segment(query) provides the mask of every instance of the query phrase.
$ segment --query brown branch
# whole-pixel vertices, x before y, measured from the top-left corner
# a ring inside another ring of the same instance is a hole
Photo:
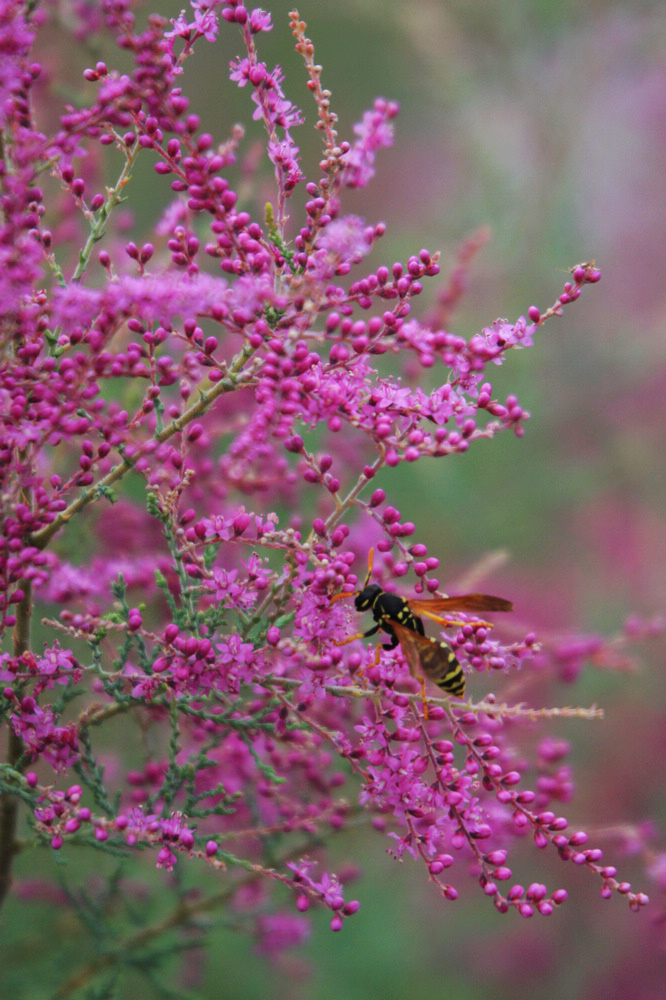
[[[267,869],[249,863],[252,869],[244,876],[238,879],[234,883],[206,897],[195,899],[190,902],[179,901],[171,912],[161,919],[137,932],[126,937],[113,949],[95,958],[64,983],[51,995],[50,1000],[64,1000],[89,981],[98,973],[122,963],[127,956],[157,939],[170,930],[186,924],[200,914],[212,911],[228,901],[239,891],[263,876],[275,878],[290,886],[292,881],[273,869]],[[280,865],[289,860],[301,856],[306,847],[302,843],[299,848],[289,850],[279,859]]]
[[[16,833],[18,818],[18,798],[8,792],[0,797],[0,907],[8,894],[11,884],[11,871],[14,856],[17,852]],[[13,656],[20,656],[30,648],[30,632],[32,612],[32,584],[28,581],[23,581],[24,598],[17,606],[17,619],[13,634]],[[6,763],[14,769],[23,753],[23,742],[10,725],[8,729],[8,742]]]

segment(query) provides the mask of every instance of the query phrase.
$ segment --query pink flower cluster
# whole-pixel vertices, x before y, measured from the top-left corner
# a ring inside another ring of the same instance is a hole
[[[531,764],[520,741],[525,721],[545,723],[551,710],[472,700],[463,705],[428,689],[429,712],[401,651],[348,644],[350,606],[330,598],[359,589],[371,545],[380,553],[373,581],[412,600],[440,592],[439,561],[374,480],[379,471],[428,458],[463,454],[478,441],[508,430],[521,437],[528,417],[514,394],[498,399],[488,375],[600,279],[593,262],[575,267],[552,307],[494,323],[467,339],[420,318],[414,308],[425,284],[439,279],[439,254],[422,248],[405,261],[364,266],[386,228],[342,210],[345,189],[365,187],[374,173],[376,152],[391,143],[396,104],[379,99],[357,127],[354,142],[342,142],[304,24],[293,12],[290,24],[308,76],[324,147],[318,178],[305,182],[304,218],[289,227],[286,202],[305,178],[292,133],[305,117],[285,95],[283,72],[260,61],[256,38],[272,28],[270,14],[234,1],[197,3],[171,23],[154,14],[140,30],[128,0],[104,0],[96,14],[78,7],[78,37],[109,33],[133,68],[121,74],[101,62],[83,72],[82,99],[39,132],[42,71],[30,53],[42,26],[27,2],[0,0],[5,56],[0,81],[2,222],[0,226],[0,476],[3,500],[0,542],[0,613],[14,650],[0,657],[1,719],[11,736],[1,792],[29,805],[38,836],[58,850],[105,843],[131,855],[149,847],[159,868],[171,873],[181,854],[230,883],[230,899],[248,888],[229,873],[249,873],[256,882],[257,933],[263,953],[272,955],[305,937],[303,917],[265,914],[274,886],[287,886],[301,915],[313,902],[329,908],[334,931],[359,908],[344,899],[342,877],[316,871],[312,855],[363,807],[374,827],[389,834],[394,857],[413,856],[449,901],[459,890],[443,878],[458,857],[499,911],[549,915],[566,899],[566,890],[513,883],[507,857],[526,838],[601,878],[603,896],[618,891],[637,910],[648,897],[632,890],[553,806],[571,799],[575,785],[563,745],[545,737]],[[231,63],[230,80],[250,93],[275,175],[275,207],[266,208],[236,190],[243,135],[234,128],[224,142],[203,131],[181,86],[183,61],[222,30],[235,29],[246,53]],[[515,625],[501,629],[464,612],[443,633],[466,673],[516,674],[523,663],[575,674],[586,657],[603,655],[604,639],[562,642],[554,652]],[[152,165],[164,215],[149,240],[125,241],[121,202],[131,197],[131,170],[139,157]],[[103,765],[96,733],[111,719],[122,726],[117,753]],[[36,652],[28,623],[38,614],[65,639]],[[115,185],[106,184],[100,162],[122,163]],[[74,770],[78,783],[61,792],[51,781]],[[10,868],[14,843],[0,845],[0,867]]]

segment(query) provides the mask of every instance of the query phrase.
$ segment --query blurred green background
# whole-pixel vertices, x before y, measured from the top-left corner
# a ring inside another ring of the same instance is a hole
[[[522,441],[508,434],[475,446],[468,455],[383,474],[380,484],[440,560],[447,585],[491,550],[506,549],[511,559],[492,581],[495,590],[514,598],[525,623],[555,633],[572,627],[616,633],[629,613],[650,617],[665,606],[664,441],[666,397],[664,252],[666,248],[666,23],[663,2],[536,0],[397,3],[392,0],[352,0],[334,5],[307,0],[300,4],[345,139],[377,95],[400,101],[395,145],[378,156],[377,177],[368,190],[349,194],[343,209],[387,224],[387,234],[372,253],[370,266],[402,260],[423,247],[442,251],[442,273],[454,265],[457,246],[482,225],[493,235],[471,266],[469,289],[451,329],[467,337],[499,316],[513,320],[533,303],[544,309],[556,299],[571,264],[595,258],[604,279],[537,335],[534,349],[513,354],[491,377],[497,397],[514,392],[532,416]],[[330,933],[326,914],[316,914],[313,940],[271,969],[240,933],[216,926],[207,958],[191,954],[188,989],[203,997],[350,1000],[446,997],[450,1000],[615,997],[651,1000],[663,997],[666,970],[662,899],[645,877],[645,858],[625,859],[612,839],[605,853],[636,886],[652,892],[654,906],[635,916],[617,897],[605,903],[592,876],[526,850],[524,880],[566,886],[571,898],[551,919],[498,916],[470,878],[456,903],[440,902],[418,865],[395,863],[383,854],[382,835],[351,832],[334,844],[332,867],[360,861],[365,875],[353,888],[363,907],[338,936]],[[665,844],[664,640],[640,648],[638,674],[585,673],[575,688],[555,684],[539,693],[551,704],[601,704],[606,721],[553,723],[548,731],[573,741],[578,793],[565,814],[594,833],[611,824],[656,818],[661,828],[654,847]],[[246,126],[246,149],[262,136],[247,92],[227,83],[227,60],[241,51],[235,31],[223,28],[215,46],[202,45],[186,66],[182,84],[207,129],[222,141],[236,120]],[[316,178],[319,146],[302,64],[293,50],[286,3],[271,4],[275,30],[258,38],[261,59],[284,67],[286,94],[304,109],[308,121],[297,133],[306,175]],[[35,956],[35,933],[47,937],[55,931],[38,906],[15,901],[6,911],[5,946],[39,975],[34,984],[5,968],[6,997],[44,996],[53,958]],[[152,173],[138,176],[146,235],[164,207],[151,201]],[[73,943],[65,965],[81,957],[76,925],[55,928]],[[151,996],[139,977],[123,982],[123,998]],[[295,196],[290,214],[297,226],[303,196]],[[56,868],[56,859],[45,853],[41,876]],[[421,298],[424,311],[437,289],[433,282]],[[180,4],[160,4],[160,13],[178,13]],[[267,169],[265,199],[275,199]]]

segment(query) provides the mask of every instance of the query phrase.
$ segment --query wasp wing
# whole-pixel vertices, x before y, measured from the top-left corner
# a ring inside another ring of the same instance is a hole
[[[421,635],[417,632],[393,620],[388,621],[397,637],[412,675],[418,679],[425,676],[445,691],[459,697],[464,696],[465,678],[461,666],[452,650],[445,642]]]
[[[513,603],[505,599],[485,594],[469,594],[457,596],[437,597],[425,599],[409,599],[407,602],[411,610],[416,614],[423,614],[427,616],[431,613],[444,610],[473,612],[490,611],[509,612],[513,610]]]

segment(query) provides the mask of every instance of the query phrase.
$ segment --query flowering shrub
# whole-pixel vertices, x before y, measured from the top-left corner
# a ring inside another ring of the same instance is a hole
[[[316,180],[306,181],[295,136],[305,117],[284,94],[282,69],[263,64],[256,40],[272,27],[270,15],[234,2],[199,2],[171,23],[152,15],[141,30],[127,0],[79,10],[78,34],[109,31],[133,68],[124,74],[100,61],[86,72],[80,103],[63,109],[56,128],[46,129],[48,87],[31,51],[47,22],[31,4],[2,0],[0,297],[2,304],[2,626],[14,638],[0,658],[7,751],[1,774],[3,803],[0,891],[8,893],[21,817],[29,825],[29,843],[73,853],[81,845],[132,859],[143,849],[165,873],[186,865],[208,866],[213,891],[176,907],[169,926],[191,924],[198,913],[223,905],[248,909],[260,950],[270,957],[304,938],[311,905],[327,907],[335,931],[359,909],[342,876],[327,871],[321,845],[365,814],[395,858],[414,858],[446,900],[454,900],[469,870],[497,911],[548,916],[566,900],[565,888],[514,882],[509,857],[525,837],[597,879],[603,897],[619,894],[637,911],[648,902],[559,811],[575,791],[565,743],[544,731],[534,749],[533,728],[557,716],[598,717],[597,708],[544,708],[474,696],[474,674],[493,671],[499,690],[510,676],[514,694],[530,671],[556,671],[572,681],[586,660],[618,666],[627,642],[662,628],[662,622],[631,622],[619,639],[573,636],[549,642],[505,620],[497,629],[465,612],[442,633],[471,678],[465,702],[426,688],[428,706],[401,650],[344,641],[357,630],[351,602],[330,598],[361,589],[371,546],[379,555],[373,579],[385,590],[425,600],[445,587],[436,558],[374,480],[380,471],[429,458],[462,455],[478,442],[508,431],[522,437],[528,417],[515,396],[496,397],[491,373],[601,278],[594,261],[574,266],[554,304],[513,321],[497,320],[468,340],[442,329],[461,276],[440,288],[438,254],[422,248],[405,262],[365,264],[385,226],[343,212],[343,193],[371,182],[377,152],[391,143],[397,105],[380,99],[343,141],[303,21],[292,11],[291,28],[308,77],[323,147]],[[222,142],[203,132],[180,84],[186,59],[224,30],[235,30],[245,53],[231,63],[230,80],[250,94],[275,178],[274,205],[244,205],[231,183],[244,132],[236,126]],[[152,163],[156,187],[173,194],[150,242],[121,244],[122,210],[138,159]],[[425,322],[414,314],[415,301],[430,281],[439,302]],[[299,226],[289,219],[290,197],[304,187],[307,196]],[[37,597],[47,606],[44,639],[31,636]],[[102,179],[121,158],[114,184]],[[119,948],[103,964],[123,961]]]

